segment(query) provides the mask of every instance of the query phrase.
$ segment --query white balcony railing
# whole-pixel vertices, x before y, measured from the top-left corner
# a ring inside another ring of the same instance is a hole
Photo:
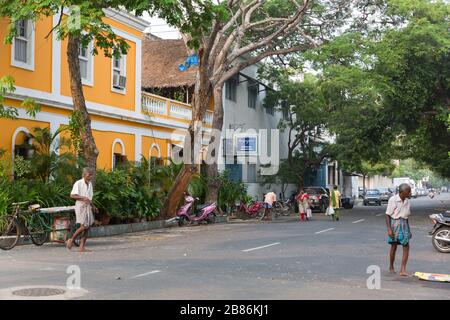
[[[173,117],[180,118],[188,120],[192,120],[192,108],[188,105],[182,104],[174,101],[170,101],[170,115]]]
[[[145,112],[162,115],[166,115],[167,111],[166,102],[158,98],[151,96],[152,95],[143,94],[142,97],[142,107]]]
[[[192,119],[192,109],[190,105],[181,102],[168,99],[161,96],[156,95],[142,92],[142,108],[143,112],[155,115],[159,115],[166,116],[179,119],[190,120]],[[213,112],[208,110],[204,119],[204,123],[211,126],[213,121]]]

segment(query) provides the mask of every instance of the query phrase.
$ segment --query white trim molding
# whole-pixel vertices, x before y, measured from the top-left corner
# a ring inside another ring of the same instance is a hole
[[[112,153],[111,151],[112,156],[111,160],[112,160],[111,164],[111,168],[114,169],[115,165],[114,164],[114,148],[117,142],[118,143],[121,145],[122,149],[122,155],[126,155],[125,148],[125,146],[122,140],[118,138],[117,138],[113,141],[112,146]]]
[[[86,101],[86,105],[89,113],[116,119],[120,119],[140,123],[151,125],[157,125],[172,129],[187,129],[190,125],[187,123],[170,119],[166,119],[153,116],[150,117],[139,112],[123,109],[117,107]],[[15,92],[5,95],[9,98],[23,100],[28,97],[34,98],[36,102],[45,105],[67,110],[73,110],[73,102],[71,97],[69,97],[53,94],[47,92],[20,87],[16,86]],[[205,132],[209,129],[204,128]]]
[[[52,36],[52,94],[59,96],[61,93],[61,41],[57,40],[57,33],[54,29]],[[55,27],[59,20],[60,14],[53,15],[53,27]]]
[[[94,46],[92,40],[88,45],[87,48],[87,76],[89,77],[85,78],[81,77],[82,83],[83,85],[93,87],[94,85],[94,64],[95,56],[93,53]],[[79,58],[80,60],[80,55]]]
[[[142,158],[142,134],[137,134],[136,132],[135,137],[135,161],[140,162],[141,162]]]
[[[122,10],[107,8],[108,9],[103,9],[104,13],[105,13],[106,17],[110,18],[127,26],[135,29],[142,32],[151,25],[150,24],[149,22],[141,18],[137,17],[130,13],[126,11]]]
[[[12,141],[12,152],[11,156],[12,160],[12,174],[14,177],[14,171],[15,149],[15,142],[18,134],[22,132],[24,132],[29,135],[30,133],[29,129],[25,127],[19,127],[17,128],[16,128],[13,134]],[[32,139],[30,139],[30,143],[32,143]]]
[[[158,152],[157,158],[161,158],[161,153],[159,145],[157,143],[153,143],[150,148],[149,153],[149,160],[150,160],[152,153],[153,148],[157,148],[156,149]]]
[[[13,38],[11,46],[11,66],[24,69],[31,71],[35,71],[35,23],[31,20],[25,20],[27,26],[25,30],[26,33],[30,34],[26,36],[27,46],[27,62],[17,61],[15,58],[15,48],[16,40],[17,36]]]
[[[111,92],[117,93],[119,94],[126,95],[127,90],[126,89],[126,83],[125,86],[123,89],[118,89],[114,87],[114,73],[115,69],[114,64],[114,57],[112,57],[111,60]],[[127,78],[127,74],[126,70],[127,58],[126,60],[127,55],[122,55],[121,53],[119,63],[120,65],[118,71],[120,72],[120,76],[125,76],[123,77]]]

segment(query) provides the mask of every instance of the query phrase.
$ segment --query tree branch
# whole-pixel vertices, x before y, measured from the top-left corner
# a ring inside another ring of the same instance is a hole
[[[63,14],[64,7],[65,6],[61,5],[60,16],[58,22],[50,31],[46,36],[45,39],[49,39],[48,38],[53,32],[53,31],[61,25]]]

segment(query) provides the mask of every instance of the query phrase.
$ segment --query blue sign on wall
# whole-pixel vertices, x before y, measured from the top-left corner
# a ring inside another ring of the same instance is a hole
[[[252,136],[242,136],[236,138],[236,151],[237,153],[241,153],[248,154],[257,153],[257,138],[256,136],[250,137]]]

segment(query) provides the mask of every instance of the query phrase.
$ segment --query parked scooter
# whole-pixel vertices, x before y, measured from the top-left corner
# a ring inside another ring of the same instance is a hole
[[[442,214],[433,214],[428,217],[433,221],[434,225],[433,230],[428,234],[432,235],[432,241],[433,245],[437,251],[445,253],[450,253],[450,211],[446,211],[446,213]]]
[[[215,211],[217,207],[216,203],[209,204],[205,204],[197,207],[199,211],[198,214],[195,214],[194,205],[195,200],[199,200],[198,198],[194,199],[193,197],[186,193],[185,196],[185,203],[177,212],[177,216],[179,227],[183,226],[188,225],[194,222],[200,223],[203,222],[210,223],[214,223],[215,219]]]

